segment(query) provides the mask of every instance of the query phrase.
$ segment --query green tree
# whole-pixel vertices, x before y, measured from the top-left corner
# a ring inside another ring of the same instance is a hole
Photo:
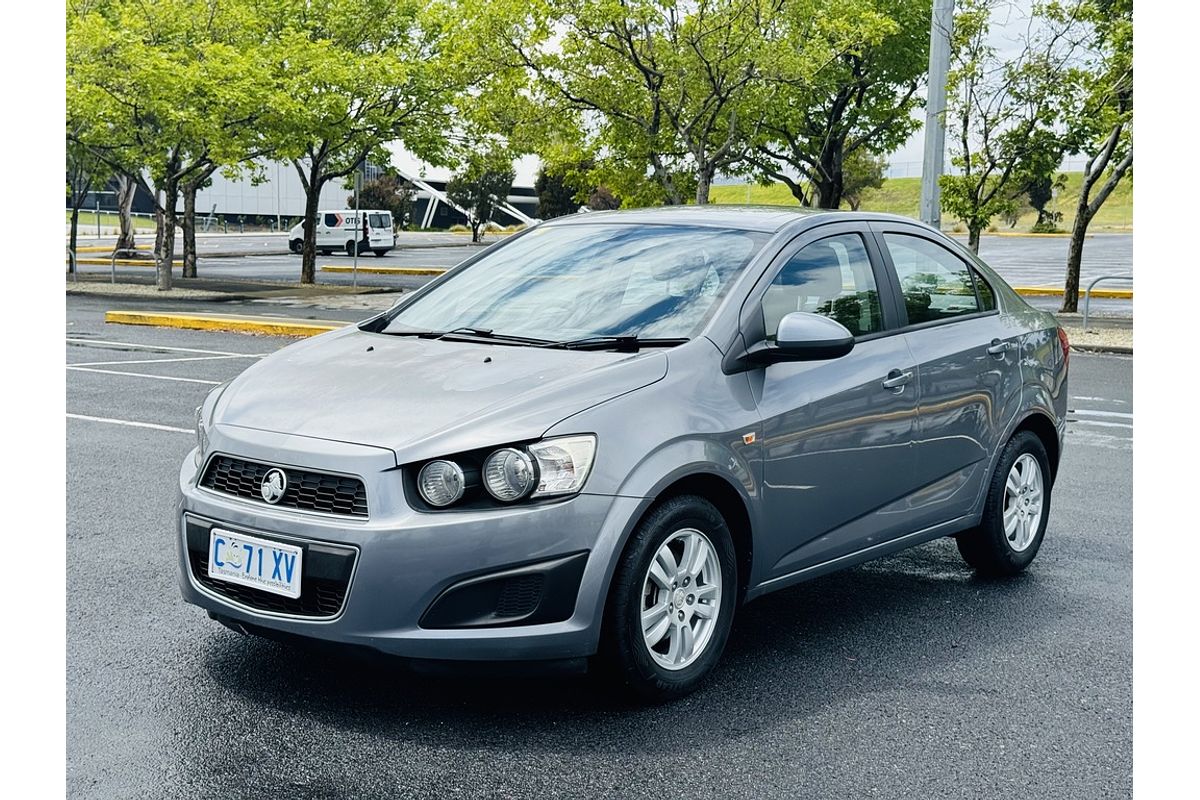
[[[866,166],[874,155],[890,153],[900,146],[920,124],[912,113],[922,102],[917,92],[924,79],[928,63],[931,0],[874,0],[862,3],[833,2],[820,14],[790,19],[791,39],[810,38],[818,21],[832,18],[854,23],[860,40],[841,40],[842,50],[818,71],[769,75],[762,87],[764,113],[757,141],[749,158],[759,176],[783,182],[802,205],[836,209],[847,196],[847,162],[854,158],[853,167]]]
[[[265,48],[271,55],[274,77],[271,101],[262,126],[277,153],[294,165],[306,196],[301,283],[315,283],[315,229],[320,196],[325,185],[349,175],[366,161],[387,164],[391,157],[383,145],[398,141],[417,156],[438,163],[450,124],[450,102],[466,76],[450,66],[443,52],[447,27],[457,24],[457,16],[446,4],[415,0],[279,0],[272,14],[279,22]]]
[[[117,174],[128,176],[155,200],[157,283],[159,290],[171,289],[178,205],[182,190],[207,179],[216,165],[233,165],[245,158],[246,133],[261,114],[263,77],[256,67],[258,49],[246,46],[261,39],[256,32],[261,19],[251,0],[162,0],[149,4],[135,0],[76,0],[69,5],[67,20],[67,116],[80,124],[72,133],[73,141],[85,147]]]
[[[512,63],[526,68],[533,76],[531,91],[543,104],[584,120],[580,133],[593,141],[580,150],[603,151],[597,167],[610,181],[628,176],[630,187],[645,182],[647,171],[656,186],[659,201],[675,204],[686,202],[689,194],[676,178],[684,171],[693,177],[695,202],[706,202],[713,175],[740,160],[748,124],[738,113],[738,100],[756,76],[768,0],[698,0],[685,6],[672,0],[625,0],[583,4],[552,0],[536,0],[532,5],[514,0],[480,0],[476,16],[487,15],[489,29]]]
[[[1062,112],[1078,78],[1078,20],[1069,17],[1060,21],[1044,16],[1034,17],[1020,52],[1012,58],[999,56],[990,36],[992,16],[1000,0],[965,0],[955,16],[951,68],[948,80],[947,129],[951,162],[958,172],[941,176],[942,208],[966,224],[971,249],[977,253],[981,233],[995,216],[1013,212],[1028,175],[1037,173],[1034,161],[1060,161],[1066,143],[1060,131]]]
[[[486,152],[472,155],[462,171],[451,178],[444,191],[451,202],[468,211],[468,221],[472,231],[472,242],[482,241],[486,227],[492,220],[498,203],[505,202],[512,186],[515,175],[511,167],[511,159],[496,153]]]
[[[871,189],[880,188],[885,180],[884,173],[887,167],[887,160],[881,156],[874,155],[862,149],[856,149],[844,158],[842,166],[842,199],[854,210],[858,210],[866,192]]]
[[[1132,171],[1133,157],[1132,133],[1133,119],[1133,37],[1132,0],[1084,0],[1078,3],[1051,6],[1051,12],[1063,18],[1080,17],[1090,26],[1089,56],[1086,63],[1075,112],[1071,117],[1072,152],[1087,155],[1068,251],[1064,299],[1061,311],[1077,312],[1082,254],[1089,225],[1117,185]]]
[[[412,220],[415,191],[411,184],[397,175],[384,173],[375,179],[362,184],[358,200],[360,208],[386,210],[390,212],[395,225],[406,229]],[[346,203],[348,208],[355,208],[355,198],[353,194],[347,197]]]
[[[543,165],[535,179],[534,190],[538,198],[537,216],[544,220],[576,213],[582,204],[579,197],[590,189],[585,178],[595,166],[590,160],[571,165]]]
[[[92,190],[102,190],[109,172],[105,165],[87,148],[72,139],[68,128],[66,153],[67,157],[67,182],[66,189],[71,216],[68,250],[77,254],[77,237],[79,210]],[[77,265],[73,262],[68,266],[68,271],[74,271]]]

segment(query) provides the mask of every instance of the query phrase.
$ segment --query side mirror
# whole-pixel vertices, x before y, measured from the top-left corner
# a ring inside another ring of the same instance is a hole
[[[756,364],[837,359],[848,354],[854,347],[854,338],[850,331],[835,320],[825,316],[806,312],[791,312],[784,316],[779,324],[775,343],[762,342],[750,348],[745,357]]]

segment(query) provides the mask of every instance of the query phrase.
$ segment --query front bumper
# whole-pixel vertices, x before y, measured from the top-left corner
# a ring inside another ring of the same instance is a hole
[[[293,436],[285,444],[273,434],[226,430],[222,450],[242,457],[315,469],[330,468],[363,476],[372,505],[369,518],[361,520],[298,512],[218,494],[196,486],[197,474],[190,455],[180,471],[176,531],[181,590],[185,600],[219,616],[287,634],[361,646],[404,657],[443,660],[547,660],[581,658],[596,652],[605,597],[616,554],[643,503],[640,499],[583,494],[559,503],[457,512],[422,513],[403,503],[400,472],[377,449],[323,442],[318,449],[326,451],[312,456]],[[312,547],[329,553],[353,556],[344,598],[302,614],[294,608],[252,608],[232,594],[219,592],[199,574],[194,551],[211,525]],[[530,614],[515,621],[481,618],[462,603],[465,596],[478,607],[481,580],[497,573],[522,574],[522,569],[547,574],[541,583],[557,593],[556,607],[570,609],[561,615]],[[564,574],[574,597],[564,599]]]

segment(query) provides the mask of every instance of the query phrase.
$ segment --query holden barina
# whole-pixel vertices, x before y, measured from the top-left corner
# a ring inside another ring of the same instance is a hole
[[[1001,577],[1025,570],[1043,543],[1065,427],[1069,343],[1051,315],[1030,307],[976,256],[937,231],[907,219],[874,214],[746,208],[689,207],[577,215],[540,224],[483,251],[372,319],[286,347],[212,392],[197,411],[198,445],[181,466],[176,520],[182,596],[242,633],[317,639],[381,651],[418,664],[524,662],[518,669],[595,667],[653,702],[694,690],[715,667],[741,605],[772,591],[942,537],[952,537],[970,569]]]

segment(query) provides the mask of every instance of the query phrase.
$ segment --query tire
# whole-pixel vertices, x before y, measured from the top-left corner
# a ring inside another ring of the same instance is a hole
[[[390,251],[387,249],[373,249],[372,252],[377,257],[383,257]]]
[[[347,255],[352,257],[356,255],[356,243],[353,241],[347,241],[345,248]]]
[[[298,254],[302,253],[303,247],[303,241],[300,239],[294,239],[289,242],[289,248],[292,253]]]
[[[1012,437],[1002,451],[989,485],[981,522],[977,527],[959,534],[956,538],[958,549],[965,561],[981,575],[993,577],[1013,576],[1024,570],[1034,559],[1044,538],[1051,505],[1051,473],[1045,448],[1038,436],[1030,431],[1021,431]],[[1006,532],[1006,506],[1011,512],[1008,521],[1013,530]],[[1010,475],[1013,479],[1013,489],[1009,487]]]
[[[642,700],[657,704],[682,697],[699,687],[718,661],[729,637],[738,595],[736,555],[728,525],[716,508],[705,499],[689,495],[671,498],[652,509],[636,528],[616,569],[606,608],[601,645],[601,663],[611,677]],[[694,553],[701,540],[709,547],[699,570],[690,575],[664,568],[657,556],[665,545],[677,566],[686,552]],[[643,609],[664,608],[649,636],[666,621],[655,645],[651,645],[642,627]],[[672,579],[675,589],[668,588],[663,578]],[[687,655],[687,640],[695,649]],[[650,576],[654,564],[657,577]],[[671,660],[679,666],[665,666]]]

